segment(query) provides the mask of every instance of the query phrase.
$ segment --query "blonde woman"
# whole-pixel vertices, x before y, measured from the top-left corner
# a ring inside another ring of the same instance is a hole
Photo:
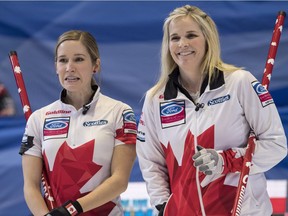
[[[161,67],[161,75],[159,81],[147,92],[138,129],[136,149],[142,174],[146,183],[152,206],[156,207],[159,216],[182,216],[215,215],[220,216],[231,215],[238,182],[250,130],[253,129],[257,137],[255,154],[242,206],[242,215],[264,216],[272,214],[272,208],[266,188],[266,181],[264,172],[270,169],[282,160],[287,154],[287,147],[285,133],[275,105],[269,93],[250,72],[223,62],[220,56],[220,48],[218,32],[215,24],[210,16],[197,7],[187,5],[173,10],[164,22],[163,32]]]

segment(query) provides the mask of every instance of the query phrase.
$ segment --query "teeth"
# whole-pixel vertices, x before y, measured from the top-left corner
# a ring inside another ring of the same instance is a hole
[[[193,53],[193,51],[188,51],[190,52],[181,52],[177,55],[185,56],[189,55]]]
[[[73,77],[68,77],[64,79],[67,80],[73,80],[71,81],[75,80],[79,80],[81,78]]]

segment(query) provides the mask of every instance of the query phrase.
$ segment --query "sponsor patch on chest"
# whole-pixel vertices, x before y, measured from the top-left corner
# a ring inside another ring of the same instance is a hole
[[[270,94],[264,86],[262,86],[262,85],[259,81],[255,81],[251,83],[253,88],[257,95],[262,105],[262,107],[264,107],[270,104],[274,103],[274,102]]]
[[[226,102],[226,101],[230,100],[231,97],[229,93],[228,95],[227,95],[213,99],[208,101],[208,106],[216,105],[222,103]]]
[[[43,136],[44,140],[46,140],[54,138],[66,138],[68,135],[69,128],[70,122],[70,117],[56,117],[54,118],[46,118],[44,123],[43,132]]]
[[[166,128],[176,126],[181,124],[185,124],[186,120],[185,119],[185,101],[183,100],[179,101],[166,102],[160,103],[160,117],[162,128]]]
[[[89,121],[85,121],[83,124],[84,128],[85,127],[100,126],[108,124],[108,120],[105,120],[101,119],[103,120]]]

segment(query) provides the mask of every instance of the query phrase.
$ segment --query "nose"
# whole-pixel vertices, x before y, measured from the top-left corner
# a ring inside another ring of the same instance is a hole
[[[188,47],[189,45],[189,44],[186,38],[181,38],[179,42],[179,46],[180,48],[183,47]]]
[[[75,69],[74,65],[72,61],[68,61],[66,65],[66,72],[74,72],[75,70]]]

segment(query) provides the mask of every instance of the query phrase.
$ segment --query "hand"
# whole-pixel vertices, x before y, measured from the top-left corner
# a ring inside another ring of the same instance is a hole
[[[199,167],[199,171],[203,172],[206,175],[211,175],[217,173],[222,173],[223,169],[223,161],[222,157],[216,150],[212,149],[206,149],[201,146],[197,145],[198,152],[192,156],[192,158],[194,161],[194,165],[195,167]]]
[[[164,204],[160,204],[156,206],[156,209],[159,211],[158,216],[163,216],[165,207],[166,206],[166,202],[162,203]]]
[[[207,185],[209,183],[220,177],[223,171],[223,166],[224,164],[222,156],[215,150],[213,149],[206,149],[201,146],[197,145],[198,152],[193,155],[192,158],[194,162],[194,167],[199,167],[199,171],[203,172],[206,176],[201,183],[202,188],[203,187]]]
[[[83,210],[79,202],[77,201],[73,202],[69,200],[61,206],[57,208],[55,208],[45,215],[46,216],[76,216],[83,212]]]

